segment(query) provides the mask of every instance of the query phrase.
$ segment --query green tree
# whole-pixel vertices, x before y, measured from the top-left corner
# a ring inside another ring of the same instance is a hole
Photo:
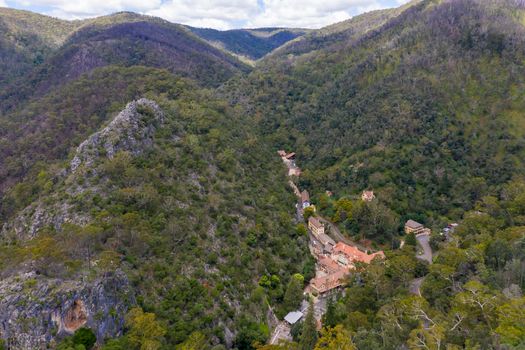
[[[314,350],[357,350],[353,342],[352,343],[352,338],[350,333],[344,329],[342,325],[339,325],[335,327],[326,328],[321,331],[321,336],[317,342]]]
[[[322,319],[323,327],[329,328],[334,327],[336,326],[338,322],[336,310],[336,305],[333,299],[334,298],[329,298],[327,302],[327,307],[326,312],[323,316]]]
[[[310,350],[314,349],[316,343],[318,338],[317,330],[317,326],[314,313],[314,306],[311,300],[307,312],[303,325],[302,332],[300,339],[300,350]]]
[[[298,309],[300,305],[303,298],[303,291],[304,277],[300,274],[294,274],[291,278],[288,284],[284,297],[284,307],[286,312],[294,311],[294,310]]]
[[[416,234],[410,233],[405,236],[405,244],[411,246],[416,246],[417,242],[415,235]]]
[[[305,208],[303,212],[303,217],[305,221],[308,221],[309,218],[313,216],[315,216],[315,211],[313,207],[311,206],[306,208]]]
[[[156,318],[155,314],[151,313],[144,313],[141,308],[132,308],[126,316],[126,325],[129,329],[127,336],[130,344],[133,349],[148,350],[156,350],[160,348],[164,338],[166,331],[164,327]]]
[[[525,345],[525,297],[517,299],[513,299],[497,308],[498,322],[499,324],[495,331],[501,338],[501,343],[513,346]]]
[[[181,344],[176,347],[176,350],[202,350],[206,349],[207,344],[206,343],[206,338],[203,333],[197,332],[193,332],[188,338],[188,339]]]
[[[92,348],[96,342],[96,336],[92,330],[91,329],[82,327],[76,331],[75,332],[72,338],[73,341],[75,345],[80,344],[81,344],[88,350]]]

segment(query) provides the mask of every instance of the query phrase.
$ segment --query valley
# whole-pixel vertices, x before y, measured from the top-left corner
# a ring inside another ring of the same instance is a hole
[[[525,347],[525,33],[525,3],[514,0],[414,0],[395,8],[373,11],[318,29],[278,27],[218,30],[173,23],[156,17],[126,11],[82,20],[65,20],[21,10],[0,7],[0,205],[0,350],[119,350],[511,350]]]

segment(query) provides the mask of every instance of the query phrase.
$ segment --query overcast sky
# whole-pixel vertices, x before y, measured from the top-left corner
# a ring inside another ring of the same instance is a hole
[[[98,16],[120,11],[132,11],[161,17],[172,22],[181,23],[199,27],[207,27],[221,29],[264,27],[293,27],[318,28],[347,19],[357,14],[377,9],[399,6],[409,0],[0,0],[0,6],[4,6],[21,9],[25,9],[65,19],[77,19]]]

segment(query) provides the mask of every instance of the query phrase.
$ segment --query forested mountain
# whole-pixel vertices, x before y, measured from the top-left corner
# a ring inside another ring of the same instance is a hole
[[[220,31],[190,28],[152,17],[123,13],[81,21],[64,21],[22,11],[0,9],[0,212],[0,348],[78,350],[99,347],[105,350],[172,349],[222,350],[281,349],[518,349],[524,346],[525,230],[525,123],[525,4],[520,0],[420,0],[395,9],[376,11],[319,30],[273,29]],[[345,281],[345,293],[328,301],[319,334],[311,311],[291,332],[295,342],[265,346],[278,319],[301,304],[304,286],[316,273],[307,230],[296,211],[296,200],[276,150],[294,150],[302,175],[291,180],[310,192],[315,209],[348,239],[385,251],[386,259],[356,266]],[[429,238],[434,255],[431,265],[417,258],[416,236],[402,232],[405,219],[417,219],[435,232]],[[460,223],[450,235],[438,234],[450,222]],[[359,197],[364,189],[374,190],[375,198],[368,202]],[[250,68],[233,55],[258,61]]]
[[[309,32],[309,30],[303,29],[275,28],[244,29],[240,29],[221,31],[212,29],[188,27],[192,32],[216,46],[224,49],[234,54],[253,60],[259,59],[286,43]]]
[[[349,39],[295,58],[272,55],[263,61],[260,68],[244,78],[230,82],[233,101],[245,103],[247,110],[258,117],[261,132],[275,145],[296,149],[301,164],[306,164],[306,170],[301,178],[301,184],[321,194],[327,189],[345,194],[356,193],[368,187],[377,189],[388,206],[403,216],[427,217],[430,223],[443,217],[457,219],[481,197],[514,177],[523,174],[524,147],[521,114],[525,101],[521,92],[524,87],[523,73],[524,43],[523,8],[520,2],[482,1],[423,1],[410,6],[402,13],[377,28],[356,36],[353,29],[340,33]],[[308,37],[320,35],[313,32]]]
[[[283,45],[277,49],[273,51],[266,61],[271,61],[272,57],[277,57],[281,59],[306,55],[310,53],[314,53],[318,50],[329,50],[332,46],[336,49],[363,36],[363,35],[372,30],[377,29],[383,25],[389,20],[397,16],[411,6],[421,1],[419,0],[412,0],[409,4],[397,8],[372,11],[345,21],[334,24],[317,30],[311,31],[300,37]]]
[[[0,97],[3,101],[2,110],[11,109],[31,97],[39,96],[96,68],[112,65],[127,66],[139,65],[166,69],[179,75],[189,77],[209,86],[215,86],[240,72],[247,71],[248,67],[235,58],[213,47],[189,32],[182,26],[156,18],[129,13],[118,13],[114,15],[82,21],[69,22],[54,20],[44,16],[16,12],[13,16],[6,17],[22,18],[26,21],[49,27],[38,34],[39,29],[37,25],[31,26],[22,21],[6,21],[7,38],[14,38],[6,43],[7,47],[14,46],[7,54],[5,61],[9,66],[8,72],[14,69],[13,77],[19,77],[0,91]],[[44,53],[34,58],[34,52],[39,49]],[[25,51],[29,51],[21,62],[17,62]],[[45,34],[56,30],[57,35]],[[6,10],[10,15],[13,10]],[[17,44],[23,49],[16,49]]]

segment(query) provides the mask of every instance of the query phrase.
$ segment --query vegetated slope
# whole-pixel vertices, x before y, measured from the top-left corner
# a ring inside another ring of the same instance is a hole
[[[457,219],[480,198],[515,176],[523,175],[525,158],[523,138],[524,76],[525,30],[523,24],[523,3],[511,1],[425,1],[414,5],[380,27],[341,45],[318,51],[313,55],[291,63],[283,59],[279,64],[271,63],[253,73],[242,83],[235,81],[229,86],[241,86],[233,96],[234,103],[243,103],[257,119],[262,130],[274,144],[295,150],[306,169],[301,178],[302,185],[320,194],[329,189],[341,195],[355,194],[366,188],[373,188],[383,201],[400,215],[438,220],[443,216]],[[393,234],[398,229],[391,226],[390,230]]]
[[[271,63],[273,58],[283,59],[292,57],[296,58],[311,53],[315,55],[316,50],[328,50],[333,46],[334,51],[345,46],[370,31],[379,28],[391,19],[397,16],[411,6],[421,1],[419,0],[413,0],[408,4],[397,8],[372,11],[345,21],[341,22],[316,30],[310,32],[298,38],[283,45],[270,54],[267,61]]]
[[[0,179],[0,192],[3,192],[27,176],[34,176],[41,170],[47,168],[50,162],[66,158],[71,147],[80,142],[103,125],[109,117],[129,101],[142,96],[162,94],[166,91],[168,82],[174,79],[172,74],[164,70],[142,67],[121,67],[111,66],[97,69],[68,84],[40,98],[35,98],[15,112],[0,117]],[[3,219],[10,213],[32,201],[32,186],[26,187],[21,185],[14,189],[20,191],[20,198],[26,198],[20,203],[9,202],[4,199],[0,205]]]
[[[0,30],[3,34],[0,38],[0,90],[12,80],[25,74],[40,64],[55,50],[63,44],[69,34],[73,31],[77,24],[76,22],[70,22],[36,14],[26,11],[14,10],[6,8],[0,8]]]
[[[275,49],[292,40],[309,32],[309,30],[303,29],[273,28],[243,29],[238,29],[222,31],[213,29],[188,27],[192,32],[216,46],[224,49],[236,55],[247,58],[251,60],[256,60],[261,58]]]
[[[215,86],[226,80],[238,72],[247,71],[248,67],[232,56],[212,46],[189,32],[183,27],[157,18],[129,13],[120,13],[82,22],[72,31],[64,43],[35,68],[5,88],[0,97],[3,101],[2,110],[14,108],[32,96],[42,96],[51,89],[73,80],[95,68],[111,65],[129,66],[138,65],[167,69],[171,72],[197,80],[204,85]]]
[[[157,315],[163,331],[153,339],[171,348],[187,339],[194,332],[204,333],[207,344],[246,347],[256,340],[264,342],[268,336],[266,295],[256,283],[263,276],[272,276],[272,304],[282,299],[283,285],[292,273],[308,271],[306,237],[297,235],[292,224],[294,197],[287,188],[284,171],[277,171],[282,165],[265,144],[260,142],[251,125],[239,114],[209,92],[195,87],[194,83],[174,78],[161,80],[156,78],[158,86],[147,93],[152,100],[140,100],[130,104],[104,128],[87,138],[65,162],[48,162],[37,175],[29,177],[19,188],[30,188],[30,203],[15,215],[11,215],[2,231],[1,264],[2,277],[13,282],[13,288],[0,287],[3,302],[0,307],[8,312],[11,321],[2,325],[2,338],[9,334],[8,344],[14,348],[31,344],[35,347],[61,338],[84,324],[101,336],[117,336],[122,334],[125,310],[137,306]],[[26,202],[28,193],[15,190],[8,193],[11,203]],[[129,293],[126,280],[130,280],[132,296],[114,299],[115,289],[123,288]],[[116,341],[138,349],[137,339],[132,337]],[[105,278],[107,272],[116,270],[124,272],[127,277]],[[95,295],[91,292],[100,282],[99,277],[108,284]],[[67,136],[69,140],[77,139],[84,131],[72,128],[74,134]],[[24,327],[24,319],[31,319],[34,327]],[[38,295],[40,300],[23,299],[25,295]],[[71,324],[69,316],[73,313],[79,321]],[[24,288],[25,294],[16,299],[19,288]],[[121,75],[138,68],[121,69]]]

